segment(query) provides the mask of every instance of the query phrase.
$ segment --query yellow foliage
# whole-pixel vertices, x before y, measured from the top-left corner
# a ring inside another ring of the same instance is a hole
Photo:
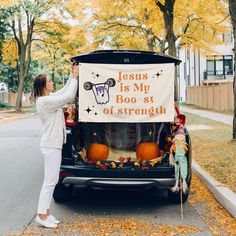
[[[82,21],[87,17],[88,13],[87,9],[90,7],[90,1],[83,1],[67,0],[64,4],[64,9],[68,12],[70,13],[73,18],[73,20]]]
[[[79,26],[72,26],[59,20],[58,18],[54,17],[54,19],[48,20],[41,20],[36,28],[36,32],[38,32],[37,37],[38,40],[34,46],[32,56],[38,60],[41,60],[46,67],[51,71],[61,74],[68,74],[71,68],[70,63],[70,58],[73,56],[81,53],[87,51],[87,39],[84,33],[84,28]],[[40,30],[43,26],[44,30]]]
[[[154,50],[159,50],[161,44],[163,47],[166,34],[166,30],[164,24],[163,14],[160,10],[156,3],[159,2],[164,6],[165,0],[155,1],[157,0],[131,0],[127,1],[121,0],[93,0],[83,1],[69,0],[67,6],[75,15],[79,12],[85,12],[91,16],[87,21],[87,27],[84,27],[94,40],[92,46],[101,48],[105,47],[119,48],[144,49],[148,50],[148,43],[153,42]],[[223,43],[217,35],[227,31],[227,19],[228,9],[227,4],[222,1],[212,0],[198,0],[194,1],[184,0],[179,1],[175,1],[174,12],[174,31],[176,38],[179,38],[182,46],[187,47],[201,48],[203,51],[208,52],[212,50],[212,46]],[[79,19],[85,21],[85,19]]]
[[[9,38],[11,39],[6,40],[3,45],[3,61],[5,64],[9,64],[15,67],[17,62],[18,56],[18,49],[16,41],[15,42],[14,38]]]
[[[184,0],[180,1],[176,1],[175,10],[175,34],[181,38],[181,44],[186,47],[192,47],[201,49],[201,51],[206,53],[212,50],[212,46],[222,44],[222,40],[218,36],[218,35],[228,31],[229,29],[227,26],[229,22],[227,18],[228,10],[227,5],[221,1],[211,0],[203,0],[193,1]]]
[[[137,1],[133,0],[127,1],[119,1],[119,0],[110,2],[109,0],[93,0],[91,6],[93,6],[93,10],[94,14],[90,24],[93,22],[96,22],[93,27],[91,33],[95,39],[95,43],[100,41],[102,44],[106,39],[106,44],[111,47],[120,48],[145,49],[148,50],[148,46],[147,42],[152,39],[155,35],[163,33],[163,21],[159,10],[153,4],[151,5],[152,0],[140,0],[137,5]]]
[[[7,8],[7,7],[11,7],[15,5],[16,5],[22,1],[18,0],[1,0],[0,3],[0,7]]]

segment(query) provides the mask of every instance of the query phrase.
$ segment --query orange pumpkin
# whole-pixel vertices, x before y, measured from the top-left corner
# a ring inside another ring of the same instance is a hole
[[[88,148],[87,155],[88,153],[88,159],[92,161],[102,161],[107,159],[109,155],[109,150],[108,146],[104,145],[105,144],[91,143]]]
[[[137,148],[136,149],[136,156],[137,160],[144,161],[149,161],[158,157],[159,149],[158,144],[153,142],[144,142],[146,143],[142,143],[138,144]]]

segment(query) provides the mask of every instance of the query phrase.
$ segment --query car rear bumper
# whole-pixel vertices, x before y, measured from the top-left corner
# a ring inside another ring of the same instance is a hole
[[[150,178],[140,179],[142,178],[137,179],[133,178],[103,178],[83,177],[65,177],[62,182],[64,184],[80,185],[85,186],[103,187],[116,186],[126,186],[139,187],[137,186],[144,187],[169,187],[174,185],[176,179],[172,178],[154,179]]]
[[[61,165],[60,174],[60,182],[64,184],[77,185],[85,186],[108,187],[115,186],[146,187],[168,187],[173,186],[175,182],[174,169],[170,167],[165,167],[155,168],[145,171],[138,169],[130,169],[120,168],[103,170],[100,168],[91,168],[87,166]]]

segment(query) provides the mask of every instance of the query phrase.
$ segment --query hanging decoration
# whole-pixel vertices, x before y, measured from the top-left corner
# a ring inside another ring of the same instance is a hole
[[[179,181],[182,181],[181,185],[183,189],[183,193],[187,193],[188,187],[186,182],[187,174],[188,170],[187,159],[185,155],[186,154],[188,150],[186,141],[184,131],[182,127],[179,127],[172,141],[172,145],[170,149],[170,155],[169,159],[170,165],[175,167],[175,177],[176,181],[175,185],[170,189],[174,192],[180,191],[179,190]]]

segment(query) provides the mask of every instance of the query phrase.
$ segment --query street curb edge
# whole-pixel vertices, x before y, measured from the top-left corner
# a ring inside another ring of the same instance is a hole
[[[29,117],[35,115],[35,113],[32,113],[27,115],[21,116],[17,116],[4,119],[0,120],[0,124],[9,123],[7,122],[14,121],[20,119]]]
[[[197,175],[204,183],[220,204],[236,219],[236,194],[216,180],[211,176],[203,169],[200,167],[198,163],[194,160],[192,162],[192,166],[194,173],[198,174]]]

